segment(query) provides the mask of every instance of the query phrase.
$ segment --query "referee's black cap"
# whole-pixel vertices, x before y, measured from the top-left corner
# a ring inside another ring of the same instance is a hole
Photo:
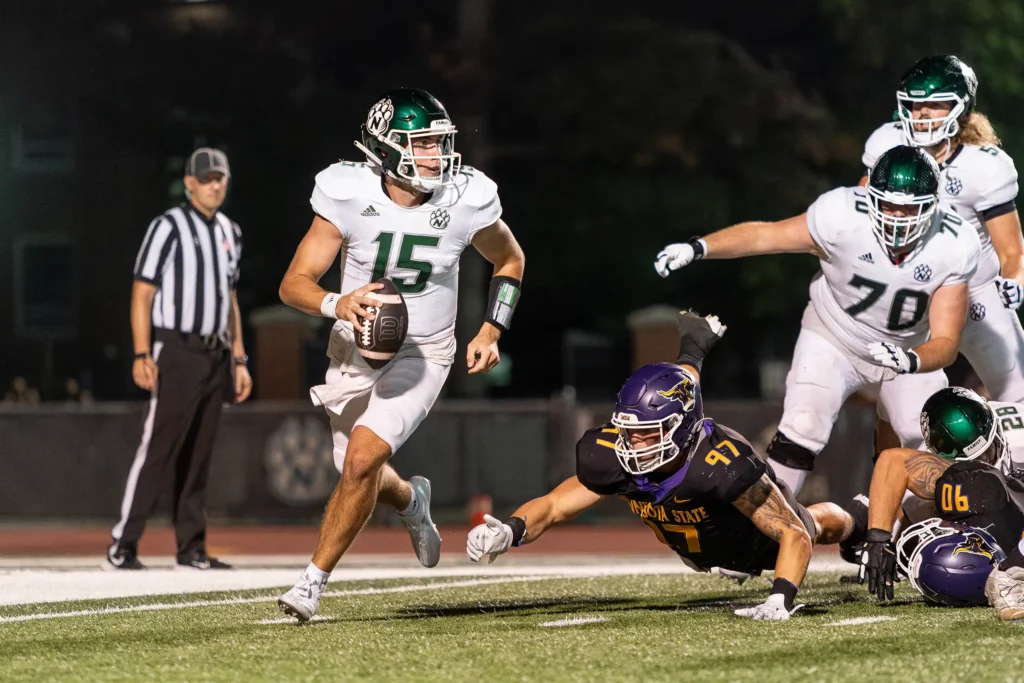
[[[231,174],[227,157],[224,152],[213,148],[203,147],[193,152],[186,166],[185,175],[194,176],[198,178],[202,178],[211,173],[221,173],[230,178]]]

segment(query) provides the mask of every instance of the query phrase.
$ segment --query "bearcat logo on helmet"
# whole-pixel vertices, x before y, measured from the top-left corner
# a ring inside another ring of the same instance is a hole
[[[988,544],[986,540],[976,533],[969,533],[966,537],[952,552],[952,556],[954,557],[961,553],[968,553],[982,556],[992,560],[995,552]]]
[[[371,109],[367,118],[366,128],[369,133],[376,136],[381,135],[386,132],[394,114],[394,107],[390,98],[386,98],[377,102]]]
[[[658,395],[667,399],[676,401],[682,404],[686,408],[694,403],[695,398],[693,382],[688,377],[666,391],[657,391]]]

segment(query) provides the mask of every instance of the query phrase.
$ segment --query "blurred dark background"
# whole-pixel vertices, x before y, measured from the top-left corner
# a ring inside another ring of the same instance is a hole
[[[316,172],[339,159],[360,159],[352,143],[367,108],[383,90],[400,85],[423,86],[444,102],[460,129],[456,148],[498,182],[507,220],[528,255],[524,294],[513,330],[501,343],[511,366],[480,392],[496,398],[547,397],[572,384],[589,396],[609,398],[630,366],[627,314],[655,303],[718,313],[731,328],[705,378],[707,392],[721,398],[758,397],[766,367],[787,366],[815,259],[796,256],[702,263],[663,281],[653,271],[652,260],[662,245],[746,219],[778,219],[801,212],[824,190],[858,181],[863,139],[893,114],[897,77],[926,53],[955,53],[974,67],[980,78],[979,108],[991,117],[1011,157],[1024,149],[1024,129],[1017,116],[1024,98],[1024,7],[1014,0],[931,1],[831,0],[708,3],[472,0],[418,3],[36,0],[3,4],[0,13],[0,393],[18,377],[45,402],[89,394],[98,401],[141,398],[130,379],[132,352],[128,316],[132,264],[149,220],[180,200],[184,158],[199,144],[217,145],[230,155],[234,175],[225,212],[242,226],[246,241],[239,295],[244,317],[277,301],[279,280],[312,216],[308,201]],[[309,341],[309,377],[322,373],[326,327]],[[464,270],[463,288],[485,291],[488,272],[480,268]],[[448,395],[474,394],[474,387],[455,381]]]

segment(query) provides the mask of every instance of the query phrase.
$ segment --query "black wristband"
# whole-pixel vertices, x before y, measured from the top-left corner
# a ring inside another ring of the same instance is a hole
[[[490,279],[487,314],[485,320],[504,332],[509,330],[512,317],[520,296],[521,288],[521,280],[506,276],[497,276]]]
[[[865,536],[865,542],[875,542],[886,543],[892,541],[892,536],[891,532],[875,528],[873,528],[868,530]]]
[[[134,356],[134,360],[137,360],[146,358],[150,357],[151,354],[148,352],[139,352],[141,353],[136,353]]]
[[[526,523],[525,519],[513,516],[503,521],[512,529],[512,541],[511,546],[516,547],[521,546],[526,532]]]
[[[707,252],[704,240],[699,237],[693,237],[686,242],[694,249],[694,261],[704,258]]]
[[[909,373],[918,373],[920,366],[920,357],[916,352],[912,350],[908,350],[907,353],[908,358],[910,367],[909,369]]]
[[[244,354],[241,356],[235,356],[233,360],[235,366],[247,366],[248,360],[248,356]]]
[[[776,578],[772,585],[771,594],[780,594],[784,596],[784,605],[787,610],[792,610],[794,601],[799,589],[791,582],[782,578]]]

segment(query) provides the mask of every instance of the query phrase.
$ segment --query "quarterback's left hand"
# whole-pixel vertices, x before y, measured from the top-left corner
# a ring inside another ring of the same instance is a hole
[[[469,344],[467,350],[467,367],[470,374],[484,373],[494,368],[498,363],[500,359],[498,348],[498,340],[500,336],[500,330],[486,322],[478,334]]]
[[[1004,307],[1011,310],[1017,310],[1021,305],[1024,300],[1024,290],[1018,280],[997,276],[995,282],[1001,300]]]
[[[892,369],[901,374],[913,373],[917,372],[920,366],[920,357],[912,350],[905,350],[890,342],[876,342],[868,345],[868,351],[873,357],[876,363],[881,366]]]
[[[803,604],[797,605],[790,610],[785,607],[785,596],[781,594],[771,594],[765,602],[755,607],[735,610],[735,614],[738,616],[755,620],[788,620],[793,613],[805,606]]]

